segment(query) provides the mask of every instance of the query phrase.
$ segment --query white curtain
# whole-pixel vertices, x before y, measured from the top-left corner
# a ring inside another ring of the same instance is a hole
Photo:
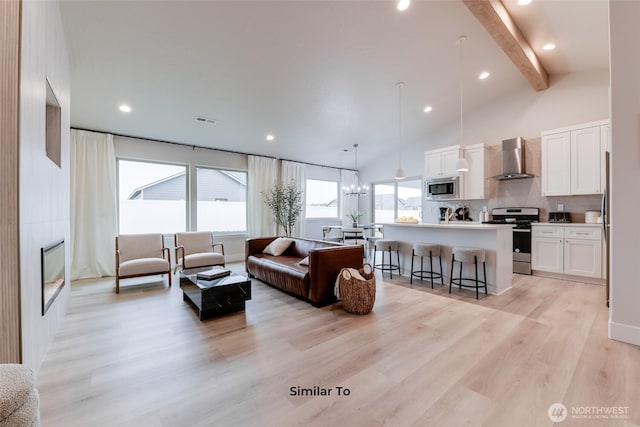
[[[359,202],[360,196],[344,195],[341,191],[342,197],[342,213],[341,217],[343,225],[350,226],[352,225],[352,221],[347,218],[348,213],[357,212],[361,211],[359,206]],[[342,169],[341,172],[341,182],[340,184],[341,188],[351,186],[355,181],[356,177],[356,173],[350,170],[346,170]]]
[[[71,129],[71,252],[72,260],[71,271],[72,279],[111,276],[115,275],[115,238],[117,231],[116,170],[116,161],[112,135]]]
[[[263,201],[263,194],[269,191],[278,181],[278,162],[276,159],[250,155],[248,157],[248,191],[249,233],[251,237],[258,237],[275,236],[277,231],[271,211]]]
[[[281,166],[281,183],[285,185],[291,182],[295,183],[298,190],[303,192],[303,202],[301,214],[293,229],[292,234],[293,237],[304,237],[305,213],[305,200],[306,172],[306,166],[305,164],[283,160]]]

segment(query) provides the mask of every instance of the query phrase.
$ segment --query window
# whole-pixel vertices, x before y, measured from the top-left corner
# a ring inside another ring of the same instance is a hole
[[[118,165],[119,234],[136,233],[173,233],[179,231],[187,231],[187,196],[186,166],[147,162],[125,160],[119,159]]]
[[[404,216],[409,217],[420,218],[422,210],[422,180],[404,180],[397,183],[397,213],[396,217],[400,217]]]
[[[247,173],[245,172],[198,167],[196,175],[197,195],[197,230],[202,231],[227,232],[247,232]]]
[[[391,181],[382,183],[374,184],[373,189],[374,216],[373,222],[393,222],[396,218],[404,216],[411,216],[415,218],[421,218],[422,214],[422,183],[421,179],[409,179],[400,181]]]
[[[373,189],[374,195],[374,222],[393,222],[395,218],[395,183],[385,184],[375,184]]]
[[[305,195],[306,201],[306,218],[338,218],[338,182],[308,179],[307,178]]]

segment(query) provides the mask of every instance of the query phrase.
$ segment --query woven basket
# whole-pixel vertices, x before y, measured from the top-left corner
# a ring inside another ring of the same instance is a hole
[[[342,303],[343,309],[349,313],[362,315],[370,313],[375,303],[376,287],[376,281],[371,264],[365,263],[362,269],[359,270],[360,275],[366,280],[359,280],[350,273],[348,269],[342,269],[339,275],[339,290]]]

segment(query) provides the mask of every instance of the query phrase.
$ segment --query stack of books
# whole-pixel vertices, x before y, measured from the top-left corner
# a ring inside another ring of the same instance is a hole
[[[223,267],[217,266],[208,270],[197,273],[197,278],[205,280],[211,280],[227,276],[231,274],[231,271]]]

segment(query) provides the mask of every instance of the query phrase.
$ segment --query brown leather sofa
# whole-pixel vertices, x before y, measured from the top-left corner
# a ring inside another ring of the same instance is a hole
[[[266,246],[277,237],[266,237],[264,238],[251,238],[246,240],[245,256],[246,260],[246,270],[250,277],[255,277],[266,283],[306,300],[315,306],[323,306],[336,301],[333,290],[336,278],[341,269],[346,267],[359,268],[363,267],[363,258],[364,254],[362,246],[348,246],[324,241],[295,238],[291,245],[280,257],[262,253]],[[309,256],[309,266],[299,265],[300,260]]]

